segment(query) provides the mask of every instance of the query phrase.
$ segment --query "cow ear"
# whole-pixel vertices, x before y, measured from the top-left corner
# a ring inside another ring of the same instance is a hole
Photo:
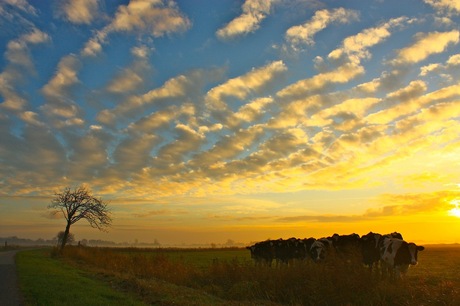
[[[417,250],[420,251],[422,251],[426,248],[423,246],[417,246]]]

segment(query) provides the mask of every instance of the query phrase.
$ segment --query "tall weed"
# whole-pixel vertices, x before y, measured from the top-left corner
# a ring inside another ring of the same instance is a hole
[[[381,277],[378,273],[372,273],[361,264],[358,256],[339,257],[332,254],[325,262],[315,263],[309,260],[292,262],[271,267],[254,265],[251,261],[238,258],[228,260],[214,259],[206,266],[194,265],[182,257],[171,258],[168,253],[149,250],[122,250],[101,248],[69,247],[64,250],[64,258],[80,266],[90,267],[95,271],[122,278],[138,291],[140,295],[146,295],[151,288],[141,288],[142,280],[158,280],[195,289],[228,301],[235,301],[239,304],[263,304],[270,303],[288,305],[410,305],[419,304],[460,305],[458,286],[459,282],[449,280],[432,283],[423,276],[414,276],[395,282]]]

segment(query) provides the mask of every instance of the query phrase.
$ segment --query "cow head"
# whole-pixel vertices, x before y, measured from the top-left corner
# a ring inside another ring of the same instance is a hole
[[[326,257],[326,247],[323,242],[317,240],[311,245],[310,250],[310,254],[312,259],[316,262],[318,262],[322,260]]]
[[[408,247],[411,259],[410,260],[410,264],[413,265],[417,265],[418,261],[418,253],[419,251],[423,251],[425,248],[422,246],[418,246],[414,243],[408,243]]]

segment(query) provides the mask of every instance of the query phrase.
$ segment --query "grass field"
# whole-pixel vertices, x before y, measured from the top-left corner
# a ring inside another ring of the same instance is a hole
[[[20,288],[24,296],[26,305],[102,305],[145,305],[142,301],[135,296],[113,290],[107,283],[95,279],[92,275],[75,268],[60,261],[51,258],[49,249],[41,249],[18,252],[16,259],[17,264]]]
[[[47,261],[57,262],[60,268],[72,266],[74,271],[85,271],[84,274],[109,284],[116,289],[135,296],[147,304],[160,305],[460,305],[460,246],[427,246],[426,250],[419,254],[419,265],[411,268],[403,280],[395,282],[370,273],[356,260],[347,260],[332,257],[324,263],[316,264],[310,261],[293,263],[289,266],[270,267],[256,266],[251,262],[249,252],[244,249],[198,249],[194,250],[148,249],[122,249],[75,247],[66,248],[63,256],[58,259],[46,258]]]

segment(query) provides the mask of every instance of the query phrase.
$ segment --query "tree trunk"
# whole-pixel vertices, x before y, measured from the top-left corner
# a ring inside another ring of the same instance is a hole
[[[61,249],[62,252],[67,242],[68,237],[70,229],[71,224],[72,223],[68,222],[62,239],[61,247]]]

